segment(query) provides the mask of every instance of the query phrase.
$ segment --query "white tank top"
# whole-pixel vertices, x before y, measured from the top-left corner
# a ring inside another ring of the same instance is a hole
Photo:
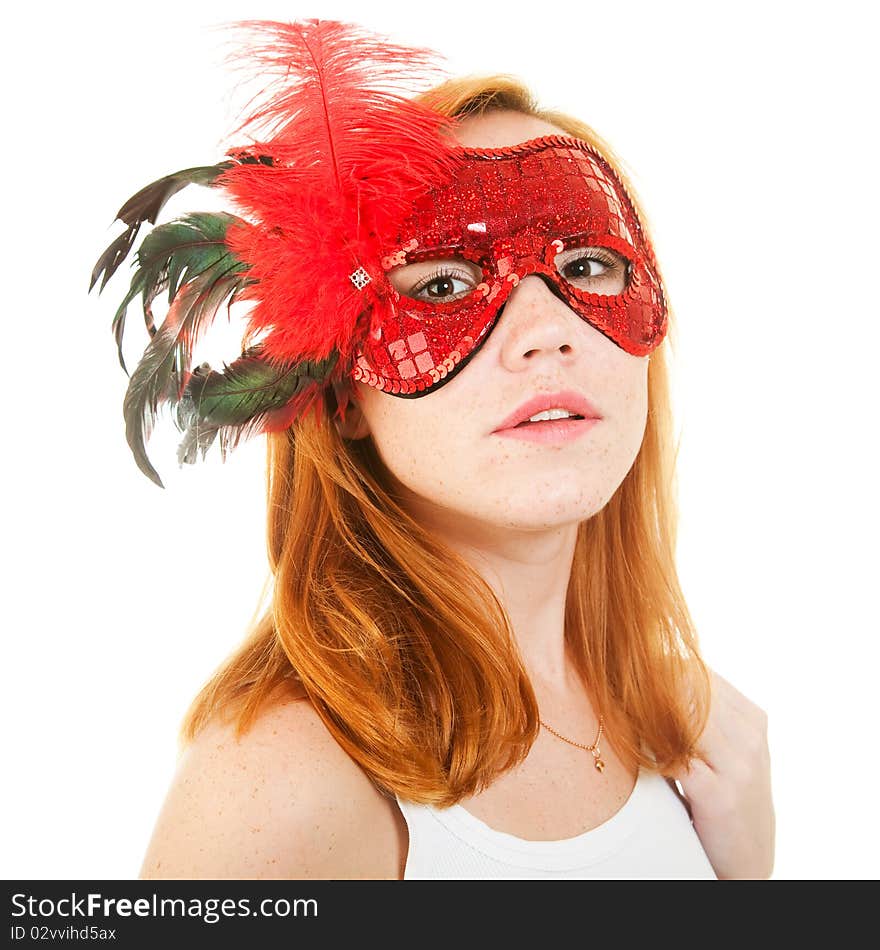
[[[683,803],[659,773],[640,768],[633,791],[622,807],[604,823],[572,838],[540,841],[523,839],[494,829],[459,805],[438,809],[396,798],[409,828],[409,849],[403,879],[717,879]]]

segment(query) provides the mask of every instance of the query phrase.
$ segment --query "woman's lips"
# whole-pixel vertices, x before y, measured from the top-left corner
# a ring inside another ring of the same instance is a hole
[[[542,444],[564,443],[578,438],[584,435],[601,420],[596,418],[580,419],[564,419],[544,421],[497,430],[492,434]]]
[[[601,418],[601,414],[582,393],[576,390],[571,389],[548,393],[540,393],[529,398],[503,420],[495,431],[512,428],[540,413],[550,410],[562,409],[572,414],[581,416],[586,419]]]

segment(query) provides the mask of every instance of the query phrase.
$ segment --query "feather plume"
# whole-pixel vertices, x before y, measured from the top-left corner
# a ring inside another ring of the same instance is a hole
[[[220,174],[232,166],[234,162],[225,162],[212,166],[201,166],[185,169],[163,177],[146,186],[126,201],[117,213],[115,220],[120,220],[129,227],[110,244],[98,260],[92,272],[89,288],[90,293],[103,273],[99,293],[103,290],[108,281],[128,255],[141,226],[145,222],[155,223],[162,208],[172,196],[190,184],[212,186]]]
[[[334,350],[347,363],[372,311],[374,321],[391,305],[391,289],[379,263],[383,242],[396,236],[395,229],[406,217],[415,196],[446,180],[458,163],[451,134],[454,121],[401,95],[403,89],[436,73],[437,52],[394,45],[358,26],[331,21],[307,20],[293,23],[253,22],[238,24],[250,34],[244,56],[262,77],[275,75],[260,103],[237,131],[264,135],[253,148],[273,156],[273,167],[238,164],[224,172],[217,182],[245,213],[248,223],[230,230],[227,239],[232,251],[249,264],[254,283],[241,297],[257,301],[249,316],[252,336],[260,334],[268,356],[278,361],[323,360]],[[372,279],[363,290],[355,289],[349,276],[362,266]]]
[[[160,404],[176,406],[176,423],[184,435],[177,454],[180,463],[196,461],[218,438],[222,455],[252,433],[280,430],[319,404],[327,386],[347,377],[356,341],[392,306],[393,294],[379,260],[418,195],[445,182],[461,160],[451,134],[455,122],[401,95],[417,81],[434,77],[436,52],[397,46],[357,26],[330,21],[308,20],[287,24],[259,21],[240,24],[251,36],[243,55],[260,76],[277,74],[260,103],[237,130],[252,137],[252,145],[229,149],[225,163],[185,169],[155,181],[127,200],[116,216],[129,227],[103,252],[91,274],[90,291],[100,279],[99,293],[127,256],[144,221],[154,224],[168,199],[190,183],[224,188],[245,215],[194,213],[154,228],[137,250],[137,269],[112,325],[123,370],[122,340],[129,306],[139,294],[150,341],[130,379],[124,402],[126,437],[140,469],[161,488],[163,483],[147,457],[146,447]],[[238,300],[254,300],[240,358],[217,372],[205,364],[191,371],[192,348],[223,306]],[[157,330],[151,305],[166,291],[170,309]],[[349,396],[344,386],[337,394],[337,417],[344,421]],[[362,267],[371,281],[357,290],[349,277]]]

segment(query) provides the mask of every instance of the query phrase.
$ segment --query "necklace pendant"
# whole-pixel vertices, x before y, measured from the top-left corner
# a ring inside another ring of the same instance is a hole
[[[596,769],[601,772],[604,770],[604,763],[602,759],[597,756],[594,763]]]

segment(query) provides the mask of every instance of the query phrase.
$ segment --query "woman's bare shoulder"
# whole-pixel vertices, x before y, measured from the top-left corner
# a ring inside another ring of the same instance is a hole
[[[139,876],[143,879],[253,879],[400,878],[407,847],[405,822],[394,800],[381,794],[351,757],[338,744],[307,699],[280,704],[260,714],[248,732],[236,739],[233,724],[210,723],[184,750],[159,815]]]

